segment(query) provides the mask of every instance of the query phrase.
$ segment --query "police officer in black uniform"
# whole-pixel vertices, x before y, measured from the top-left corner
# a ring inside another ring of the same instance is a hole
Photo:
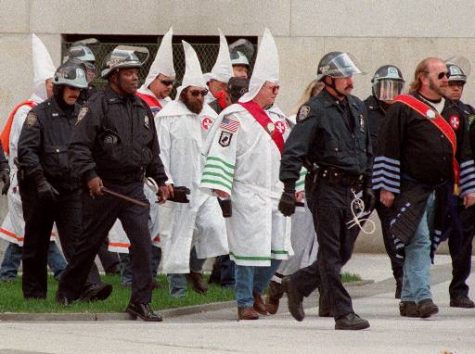
[[[8,162],[5,156],[5,155],[2,144],[0,144],[0,180],[3,184],[2,193],[4,195],[6,195],[10,186],[10,172]]]
[[[372,79],[372,94],[364,102],[366,106],[368,114],[368,123],[374,156],[377,154],[377,149],[378,133],[385,120],[385,115],[387,110],[392,103],[395,97],[401,93],[405,82],[401,72],[395,65],[384,65],[377,69]],[[389,208],[385,207],[381,202],[377,201],[375,207],[381,223],[383,238],[386,251],[390,259],[393,276],[396,281],[396,285],[395,298],[400,298],[401,294],[403,261],[397,257],[394,243],[391,235],[389,229],[390,216],[391,212]]]
[[[328,300],[336,322],[335,329],[354,330],[368,328],[370,323],[354,313],[351,299],[341,282],[340,273],[342,266],[350,259],[354,243],[360,230],[357,225],[350,228],[346,223],[354,219],[351,208],[352,201],[357,199],[356,195],[362,192],[362,197],[367,211],[374,207],[375,198],[371,188],[372,154],[365,107],[362,101],[350,94],[353,87],[352,76],[361,72],[351,55],[344,52],[332,52],[325,55],[319,63],[317,79],[325,84],[325,88],[301,107],[297,116],[297,123],[287,140],[281,162],[280,177],[285,186],[279,205],[279,210],[287,217],[295,212],[295,184],[303,164],[310,171],[306,178],[306,195],[309,207],[313,214],[319,246],[319,250],[316,262],[284,279],[283,284],[288,296],[289,309],[294,318],[300,321],[305,317],[302,305],[303,296],[307,296],[319,286]]]
[[[453,271],[452,272],[453,277],[449,286],[450,302],[450,307],[469,308],[474,308],[475,304],[468,296],[469,288],[466,281],[470,274],[471,270],[471,265],[472,243],[475,230],[475,207],[464,208],[462,200],[456,196],[452,195],[449,204],[450,226],[448,232],[448,241],[449,249],[452,260]],[[448,119],[449,123],[456,132],[462,129],[466,124],[470,124],[469,129],[472,152],[475,151],[475,113],[475,109],[471,106],[461,101],[463,90],[467,80],[467,76],[465,72],[468,68],[462,69],[463,57],[448,59],[447,66],[449,73],[447,94],[448,104],[456,107],[460,114],[456,115],[452,114]]]
[[[89,190],[83,194],[83,229],[73,258],[62,275],[57,294],[57,302],[67,304],[78,298],[81,287],[87,276],[87,269],[91,266],[100,247],[114,223],[119,219],[131,243],[130,254],[133,275],[131,299],[126,311],[133,316],[148,321],[162,321],[161,316],[153,312],[150,306],[152,290],[151,247],[151,239],[148,228],[149,209],[113,196],[104,192],[105,187],[112,191],[147,203],[143,188],[145,176],[153,178],[159,186],[159,199],[164,202],[168,197],[169,190],[165,183],[167,179],[159,154],[159,146],[152,114],[146,103],[135,95],[139,85],[138,72],[143,63],[136,54],[140,48],[116,47],[105,60],[105,66],[101,75],[109,81],[108,86],[89,100],[79,113],[70,149],[71,164]]]
[[[81,205],[79,180],[74,175],[68,157],[68,149],[79,108],[76,102],[81,89],[87,86],[85,69],[82,64],[68,62],[57,69],[53,79],[53,97],[33,108],[27,116],[18,142],[18,157],[20,168],[19,184],[25,222],[25,237],[23,249],[23,272],[22,283],[24,298],[46,299],[47,287],[47,257],[50,238],[54,221],[56,223],[63,251],[69,262],[74,249],[74,244],[79,236],[81,227]],[[81,300],[96,300],[111,293],[112,287],[106,284],[101,284],[97,268],[90,267],[84,271],[90,273],[88,283],[81,287]]]

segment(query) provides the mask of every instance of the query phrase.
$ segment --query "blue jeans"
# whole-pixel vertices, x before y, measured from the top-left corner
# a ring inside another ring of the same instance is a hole
[[[271,259],[271,265],[267,267],[249,266],[241,266],[236,264],[235,269],[235,294],[238,307],[246,308],[254,306],[254,300],[253,293],[262,294],[264,290],[268,285],[273,275],[279,267],[281,260]]]
[[[431,263],[430,252],[431,248],[430,229],[432,222],[434,202],[434,196],[432,193],[428,199],[426,208],[414,236],[411,240],[409,244],[405,246],[405,256],[403,268],[403,280],[401,296],[401,301],[413,301],[417,303],[425,299],[431,299],[432,295],[430,289],[431,276],[430,271]]]
[[[0,280],[6,281],[15,279],[22,260],[22,247],[21,247],[14,243],[10,243],[5,250],[4,257],[0,269]],[[66,266],[66,262],[55,242],[51,241],[49,245],[48,254],[48,265],[57,280]]]
[[[186,274],[168,274],[167,277],[169,284],[169,289],[170,295],[177,298],[185,296],[187,288],[187,283]],[[191,272],[201,273],[203,265],[207,259],[201,259],[197,258],[196,249],[193,247],[190,253],[190,259],[189,266]]]
[[[121,280],[121,284],[124,286],[131,286],[132,282],[132,273],[129,254],[125,253],[118,253],[119,257],[120,272]],[[151,259],[152,271],[152,275],[154,279],[157,275],[159,266],[161,259],[161,248],[152,245]]]

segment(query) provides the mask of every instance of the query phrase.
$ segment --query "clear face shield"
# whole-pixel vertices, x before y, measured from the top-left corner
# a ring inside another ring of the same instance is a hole
[[[342,53],[330,60],[327,66],[323,70],[324,74],[335,78],[348,77],[358,74],[366,74],[361,70],[361,66],[355,57],[348,53]]]
[[[401,94],[404,84],[404,82],[400,80],[382,79],[377,81],[373,86],[374,94],[377,99],[381,101],[393,101],[395,97]]]

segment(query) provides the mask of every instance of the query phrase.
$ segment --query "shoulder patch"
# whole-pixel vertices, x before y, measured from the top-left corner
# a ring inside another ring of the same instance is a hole
[[[27,116],[25,122],[26,127],[32,127],[37,123],[38,117],[36,113],[30,111]]]
[[[226,131],[223,130],[220,135],[218,142],[222,147],[226,147],[230,145],[231,140],[233,136],[233,133]]]
[[[225,131],[232,133],[236,133],[238,130],[240,126],[240,122],[237,120],[228,116],[225,116],[220,123],[219,128]]]
[[[303,121],[307,118],[308,118],[310,111],[310,106],[306,105],[303,105],[299,110],[298,114],[296,119],[298,123],[299,122]]]
[[[88,107],[82,107],[79,111],[75,125],[78,125],[83,118],[84,118],[88,111]]]

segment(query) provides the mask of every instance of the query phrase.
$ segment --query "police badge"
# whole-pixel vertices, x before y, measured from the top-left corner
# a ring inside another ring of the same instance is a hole
[[[36,124],[37,120],[37,114],[33,112],[29,112],[26,118],[25,124],[28,128],[32,127]]]
[[[77,118],[77,120],[75,124],[77,126],[83,118],[84,118],[88,111],[88,107],[82,107],[79,111]]]
[[[148,116],[146,116],[148,115],[144,116],[144,124],[147,129],[151,128],[150,127],[150,120]]]

